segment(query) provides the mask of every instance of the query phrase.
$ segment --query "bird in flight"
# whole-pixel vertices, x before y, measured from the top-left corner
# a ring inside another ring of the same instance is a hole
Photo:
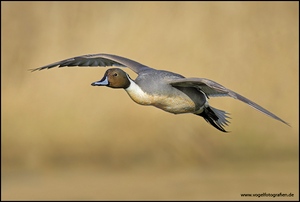
[[[228,132],[223,128],[229,123],[228,118],[230,118],[227,112],[213,107],[209,105],[208,98],[213,97],[228,96],[241,101],[249,105],[259,111],[285,124],[289,125],[288,123],[269,111],[243,96],[211,80],[204,78],[186,78],[179,74],[168,71],[155,69],[142,64],[127,58],[110,54],[88,54],[67,59],[34,69],[30,69],[33,71],[48,69],[56,67],[84,66],[91,67],[114,67],[107,70],[102,79],[91,84],[93,86],[106,86],[112,88],[123,88],[128,94],[134,102],[143,105],[151,105],[170,113],[176,114],[191,113],[203,117],[209,123],[217,129],[223,132]],[[128,67],[139,76],[134,80],[125,72],[121,68]]]

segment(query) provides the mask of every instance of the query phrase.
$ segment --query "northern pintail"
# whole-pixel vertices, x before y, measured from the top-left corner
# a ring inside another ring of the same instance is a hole
[[[125,72],[119,68],[111,68],[106,71],[102,79],[91,84],[93,86],[107,86],[113,88],[124,88],[133,101],[142,105],[151,105],[174,114],[191,113],[203,117],[206,121],[219,130],[223,132],[227,132],[223,127],[229,123],[228,119],[229,117],[227,112],[211,107],[208,102],[208,97],[228,96],[239,100],[247,104],[265,114],[285,124],[290,125],[274,114],[260,106],[252,101],[237,93],[211,80],[203,78],[186,78],[179,74],[163,70],[157,70],[132,60],[120,56],[108,54],[90,54],[67,59],[34,69],[32,71],[48,69],[55,67],[76,66],[99,66],[104,67],[109,66],[128,67],[139,75],[134,80]]]

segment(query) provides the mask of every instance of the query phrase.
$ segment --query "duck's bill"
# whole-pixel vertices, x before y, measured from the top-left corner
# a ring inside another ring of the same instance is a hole
[[[107,77],[106,76],[99,81],[94,82],[90,85],[95,86],[108,86],[109,83]]]

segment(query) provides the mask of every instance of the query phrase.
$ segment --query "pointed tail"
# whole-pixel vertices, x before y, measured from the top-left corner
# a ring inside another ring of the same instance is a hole
[[[204,111],[199,114],[195,114],[201,116],[206,120],[206,121],[219,130],[223,132],[227,132],[224,128],[225,124],[227,126],[230,122],[226,119],[230,118],[228,115],[228,113],[222,110],[217,109],[210,106],[209,106],[205,108]]]

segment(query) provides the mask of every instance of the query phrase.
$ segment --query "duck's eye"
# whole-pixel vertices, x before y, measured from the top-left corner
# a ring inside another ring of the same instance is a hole
[[[113,76],[115,76],[115,77],[119,75],[116,73],[114,73]]]

